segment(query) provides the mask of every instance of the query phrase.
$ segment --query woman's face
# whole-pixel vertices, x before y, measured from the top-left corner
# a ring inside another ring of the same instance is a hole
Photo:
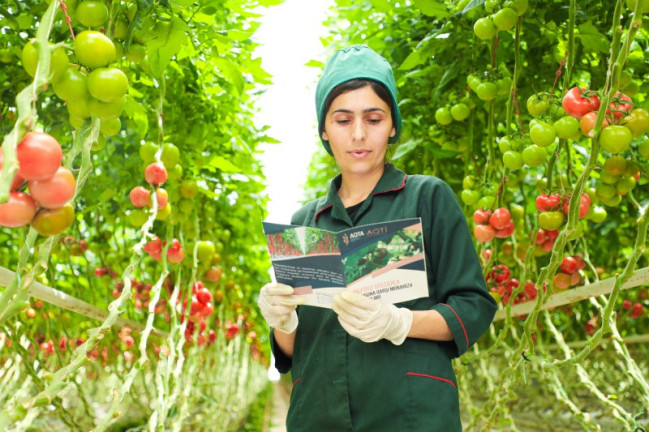
[[[343,173],[358,175],[367,174],[383,169],[388,141],[396,132],[392,122],[390,107],[375,92],[370,85],[343,93],[335,98],[326,114],[324,130],[322,134],[323,139],[328,140],[335,159],[340,167]]]

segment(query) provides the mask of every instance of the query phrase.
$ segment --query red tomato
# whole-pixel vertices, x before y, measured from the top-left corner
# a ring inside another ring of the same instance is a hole
[[[509,211],[505,208],[497,208],[489,218],[489,223],[495,230],[500,230],[506,227],[511,220],[511,215]]]
[[[532,282],[526,282],[524,286],[524,291],[527,297],[527,298],[531,300],[536,298],[538,294],[537,290],[534,283]]]
[[[634,303],[634,304],[630,313],[630,318],[634,319],[639,317],[643,312],[643,305],[640,303]]]
[[[145,188],[141,186],[136,186],[130,191],[129,196],[131,203],[136,207],[140,208],[146,206],[150,196],[150,191]]]
[[[511,274],[510,270],[507,265],[502,264],[492,266],[492,270],[487,274],[487,280],[492,279],[495,283],[499,284],[505,282],[509,279]]]
[[[548,252],[552,251],[553,247],[554,247],[555,239],[547,239],[541,244],[541,248],[544,252]]]
[[[201,316],[204,318],[207,318],[212,315],[214,309],[212,304],[208,302],[209,303],[205,304],[201,312]]]
[[[228,323],[226,334],[226,339],[232,339],[237,336],[237,335],[239,331],[239,326],[236,324],[232,323]]]
[[[545,233],[548,239],[552,240],[556,240],[556,237],[557,239],[559,233],[558,230],[547,230],[546,228]]]
[[[25,181],[23,178],[16,173],[12,182],[11,187],[11,191],[14,191],[18,189],[22,186]],[[2,148],[0,148],[0,171],[1,171],[3,167],[4,159]]]
[[[20,227],[29,224],[35,215],[37,209],[33,200],[28,194],[21,192],[11,192],[7,203],[0,204],[0,226],[9,227]]]
[[[29,190],[33,199],[42,207],[52,209],[61,207],[72,199],[74,195],[76,182],[73,174],[67,168],[59,167],[55,174],[51,177],[45,180],[31,180],[28,182],[29,186]]]
[[[505,238],[509,236],[514,232],[515,226],[513,221],[509,220],[505,226],[501,229],[498,229],[494,235],[498,238]]]
[[[202,289],[196,293],[196,296],[199,302],[206,304],[210,302],[212,297],[210,292],[209,290],[204,288],[205,289]]]
[[[632,304],[631,303],[629,300],[624,300],[622,304],[622,307],[625,309],[631,309]]]
[[[611,104],[610,102],[609,107],[606,111],[606,115],[610,115],[612,110],[616,123],[623,115],[628,113],[633,107],[633,103],[630,97],[618,91],[613,98]]]
[[[583,218],[587,215],[590,208],[590,204],[591,202],[590,198],[587,193],[583,193],[580,200],[579,209],[579,219]],[[566,195],[563,200],[564,201],[563,208],[563,212],[567,217],[569,213],[569,205],[570,197]]]
[[[476,224],[486,224],[488,221],[491,214],[490,210],[479,209],[475,211],[473,215],[473,219]]]
[[[148,183],[154,185],[160,185],[164,183],[167,179],[167,171],[163,164],[155,162],[157,163],[150,163],[145,170],[145,178]]]
[[[601,103],[596,92],[582,88],[574,87],[567,92],[562,101],[562,107],[567,114],[579,119],[589,112],[598,110]]]
[[[474,234],[476,238],[479,242],[488,242],[492,240],[495,236],[496,232],[492,226],[488,225],[477,225],[474,229]]]
[[[570,286],[574,286],[580,283],[581,281],[581,275],[578,273],[580,272],[575,272],[571,274]]]
[[[157,260],[161,259],[162,248],[162,244],[161,240],[157,237],[150,241],[144,246],[143,250],[148,253],[152,257]]]
[[[16,148],[17,158],[20,166],[18,174],[26,180],[43,180],[49,178],[56,172],[60,165],[62,160],[62,150],[57,140],[47,133],[35,132],[29,132],[23,138]]]
[[[575,273],[578,269],[578,263],[575,259],[574,257],[564,257],[560,266],[560,267],[563,272],[569,274]]]
[[[543,244],[548,238],[544,229],[539,229],[536,234],[535,241],[536,244],[539,245]]]
[[[185,257],[185,254],[182,248],[182,246],[178,240],[174,238],[171,245],[167,251],[167,259],[172,263],[177,263],[182,262]]]
[[[221,267],[217,267],[213,266],[205,273],[205,278],[211,282],[215,282],[219,281],[222,275],[222,271]]]

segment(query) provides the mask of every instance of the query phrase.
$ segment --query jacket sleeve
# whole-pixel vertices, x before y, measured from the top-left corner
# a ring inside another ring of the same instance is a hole
[[[458,357],[467,351],[488,329],[496,312],[497,304],[487,289],[482,270],[467,222],[455,194],[445,182],[438,180],[435,185],[432,198],[432,205],[427,206],[432,220],[428,241],[431,246],[431,258],[436,289],[436,296],[438,303],[432,308],[442,315],[452,332]]]

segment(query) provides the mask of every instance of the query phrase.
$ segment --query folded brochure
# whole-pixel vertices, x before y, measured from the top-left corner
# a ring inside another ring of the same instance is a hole
[[[368,297],[389,303],[398,303],[428,296],[421,218],[413,218],[358,226],[337,232],[310,227],[262,222],[275,275],[276,281],[294,287],[297,294],[306,296],[306,305],[331,308],[333,295],[346,289],[360,293]]]

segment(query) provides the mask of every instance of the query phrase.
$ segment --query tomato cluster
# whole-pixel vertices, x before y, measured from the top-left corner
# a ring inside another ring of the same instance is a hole
[[[167,260],[172,263],[181,263],[185,257],[185,253],[179,240],[173,238],[171,244],[167,250]],[[161,260],[162,253],[162,249],[166,246],[166,242],[155,236],[154,239],[148,242],[143,249],[146,252],[153,258],[158,261]]]
[[[558,230],[564,223],[569,212],[569,204],[571,195],[565,195],[561,196],[556,194],[549,194],[542,193],[537,196],[535,203],[537,210],[540,212],[538,220],[539,226],[544,230]],[[583,193],[580,199],[579,214],[580,219],[586,217],[590,209],[591,199],[587,193]],[[581,225],[577,225],[577,229],[580,229]]]
[[[196,323],[198,323],[197,345],[201,346],[208,342],[215,342],[216,334],[212,329],[207,336],[204,334],[208,324],[205,320],[213,314],[214,308],[211,302],[212,298],[212,294],[204,285],[201,281],[196,281],[192,286],[191,291],[189,309],[189,319],[186,326],[185,333],[185,338],[189,343],[193,340],[196,327]],[[188,299],[183,297],[182,302],[181,322],[184,322],[188,304]]]
[[[507,31],[513,29],[516,24],[518,17],[524,14],[528,8],[528,0],[510,0],[501,5],[501,1],[491,0],[485,2],[485,9],[490,15],[478,19],[474,24],[474,33],[480,39],[485,40],[489,40],[496,36],[498,31]],[[500,9],[496,11],[497,6],[500,6]]]
[[[629,317],[633,319],[636,319],[642,315],[644,311],[644,307],[641,303],[637,302],[633,303],[633,304],[628,300],[624,300],[622,305],[625,310],[630,310]]]
[[[477,240],[481,242],[490,242],[494,237],[501,238],[505,238],[509,236],[513,233],[515,228],[513,220],[511,218],[511,213],[505,208],[498,208],[492,212],[489,210],[479,209],[474,212],[473,219],[476,224],[474,230],[474,234]]]
[[[449,125],[454,121],[462,121],[469,117],[471,109],[467,103],[462,102],[458,102],[450,106],[451,107],[446,106],[438,108],[435,113],[435,118],[437,123],[443,126]]]
[[[553,283],[556,288],[560,290],[564,290],[568,288],[576,285],[581,282],[581,276],[579,271],[585,267],[585,263],[580,256],[570,256],[563,258],[559,271],[553,276]]]
[[[509,94],[512,84],[512,78],[502,73],[497,72],[495,73],[486,73],[482,78],[475,74],[471,74],[467,76],[467,83],[470,89],[474,91],[480,100],[491,101],[495,99],[499,96],[504,96]]]
[[[56,235],[66,230],[74,220],[74,208],[69,202],[74,197],[76,184],[74,176],[69,170],[61,165],[63,156],[61,147],[56,139],[47,133],[37,132],[27,132],[16,148],[16,152],[19,168],[12,182],[10,196],[8,202],[0,205],[0,226],[11,227],[21,227],[29,224],[42,235],[47,236]],[[4,160],[2,151],[0,148],[0,169],[2,169]],[[28,193],[21,190],[26,181],[28,186]]]

